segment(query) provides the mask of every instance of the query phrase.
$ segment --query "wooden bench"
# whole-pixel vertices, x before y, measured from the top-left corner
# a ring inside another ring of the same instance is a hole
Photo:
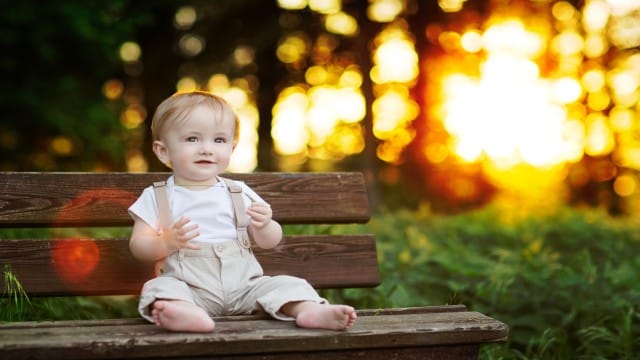
[[[82,320],[0,323],[0,359],[29,358],[58,359],[91,358],[183,358],[210,357],[232,359],[374,359],[468,359],[477,357],[479,347],[485,343],[504,341],[508,334],[508,325],[477,312],[469,311],[463,305],[394,309],[358,310],[358,322],[348,331],[298,329],[293,323],[274,320],[258,315],[216,318],[216,329],[209,334],[171,333],[139,319]],[[152,266],[135,261],[129,252],[127,235],[114,238],[93,238],[83,234],[84,227],[129,227],[133,223],[126,210],[145,186],[168,177],[168,173],[44,173],[0,172],[0,228],[47,228],[52,233],[45,238],[0,239],[0,269],[8,265],[29,296],[62,296],[138,294],[142,283],[152,276]],[[230,178],[243,180],[271,203],[275,217],[281,224],[365,223],[370,218],[365,184],[361,173],[256,173],[252,174],[227,174]],[[255,250],[267,274],[290,274],[305,278],[317,288],[373,287],[380,283],[375,238],[372,234],[286,236],[281,245],[270,251]],[[4,294],[7,284],[0,282]]]

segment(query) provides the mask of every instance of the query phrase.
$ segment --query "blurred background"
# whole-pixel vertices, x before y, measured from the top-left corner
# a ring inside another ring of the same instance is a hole
[[[99,0],[90,2],[14,2],[0,15],[1,73],[0,170],[43,171],[164,171],[151,152],[149,122],[158,103],[175,92],[198,89],[214,92],[231,101],[242,119],[241,138],[229,171],[315,171],[352,170],[365,172],[372,185],[372,201],[390,206],[427,206],[445,212],[465,210],[494,202],[551,207],[566,204],[602,207],[612,214],[630,214],[638,209],[640,154],[639,91],[640,79],[640,0],[272,0],[167,1]]]
[[[640,351],[640,224],[637,220],[640,198],[640,0],[155,0],[33,1],[3,1],[0,17],[0,171],[166,171],[151,152],[149,124],[158,103],[177,91],[206,90],[224,97],[233,105],[241,118],[241,136],[229,170],[233,172],[276,171],[361,171],[366,175],[373,212],[371,221],[357,228],[343,226],[284,229],[288,232],[370,232],[376,234],[383,283],[375,289],[343,289],[324,293],[330,300],[367,308],[462,304],[509,324],[509,342],[482,348],[481,359],[636,359]],[[15,298],[0,297],[0,321],[136,316],[136,298]],[[2,228],[0,239],[35,236]],[[3,269],[5,279],[12,269]]]

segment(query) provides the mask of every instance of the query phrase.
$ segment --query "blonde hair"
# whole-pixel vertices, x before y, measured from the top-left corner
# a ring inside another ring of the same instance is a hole
[[[161,136],[169,124],[185,120],[197,106],[204,106],[212,110],[216,120],[222,120],[232,116],[234,123],[234,145],[237,143],[239,135],[239,120],[231,105],[221,97],[202,91],[192,91],[194,92],[176,93],[163,101],[157,108],[152,120],[151,127],[152,136],[153,140],[160,140]]]

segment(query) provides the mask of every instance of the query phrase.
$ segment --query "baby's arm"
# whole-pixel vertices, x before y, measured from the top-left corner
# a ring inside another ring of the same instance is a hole
[[[187,225],[191,221],[183,216],[166,231],[157,231],[137,216],[133,215],[134,219],[134,223],[129,245],[132,253],[137,259],[155,261],[163,258],[172,252],[180,248],[200,249],[200,247],[189,242],[200,234],[194,230],[199,226],[195,224]]]
[[[247,211],[248,216],[250,216],[251,220],[249,224],[249,230],[254,240],[259,247],[269,249],[278,245],[282,238],[282,229],[279,223],[272,219],[272,211],[270,206],[263,202],[255,202],[250,205]]]

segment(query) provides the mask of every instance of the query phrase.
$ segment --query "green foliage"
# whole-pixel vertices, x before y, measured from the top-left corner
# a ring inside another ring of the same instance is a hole
[[[146,8],[130,0],[102,0],[90,2],[13,2],[10,11],[0,12],[0,42],[4,45],[0,58],[0,73],[3,77],[0,87],[0,105],[3,109],[0,125],[0,167],[7,170],[69,170],[92,169],[99,165],[120,169],[124,167],[124,133],[119,120],[119,113],[124,104],[106,101],[101,92],[102,86],[108,79],[122,77],[122,64],[118,57],[118,50],[121,44],[134,39],[138,28],[153,22],[153,6]],[[58,153],[51,151],[51,140],[58,136],[63,136],[74,145],[69,153]]]
[[[629,359],[640,351],[640,285],[636,279],[640,267],[640,228],[630,220],[616,219],[594,210],[584,211],[566,208],[552,214],[516,218],[490,207],[479,211],[452,216],[433,215],[426,208],[413,212],[405,210],[383,211],[367,225],[369,232],[376,233],[383,281],[377,289],[327,291],[325,295],[335,302],[346,302],[361,307],[396,307],[451,304],[464,304],[469,308],[499,319],[510,326],[510,339],[506,345],[484,346],[482,353],[483,358],[544,359],[606,358]]]
[[[97,297],[64,297],[20,298],[18,302],[13,301],[12,298],[0,297],[0,306],[3,310],[0,314],[0,322],[7,321],[37,321],[60,320],[71,320],[81,319],[85,320],[119,318],[133,318],[138,317],[137,308],[137,297],[133,296],[107,296]]]
[[[630,219],[618,219],[594,210],[561,209],[553,214],[518,216],[490,207],[479,211],[450,216],[432,214],[428,209],[381,211],[367,225],[309,226],[291,226],[284,228],[287,233],[325,234],[370,232],[376,234],[383,282],[375,289],[324,290],[322,294],[335,303],[348,303],[360,308],[402,307],[427,305],[464,304],[471,310],[479,311],[502,321],[511,326],[508,343],[482,346],[481,357],[487,359],[631,359],[640,352],[640,283],[636,280],[640,267],[640,226]],[[130,317],[135,317],[135,297],[117,298],[35,298],[28,301],[15,286],[9,297],[0,298],[0,307],[8,311],[1,320]]]
[[[10,171],[124,171],[128,149],[143,150],[150,156],[150,138],[144,135],[152,114],[159,102],[174,92],[179,78],[188,75],[205,82],[213,73],[224,73],[233,78],[249,73],[260,78],[260,97],[269,99],[278,76],[273,65],[278,62],[274,54],[281,29],[277,20],[280,12],[273,1],[224,0],[210,1],[156,0],[28,1],[11,2],[10,10],[0,12],[0,74],[3,80],[0,85],[0,169]],[[207,43],[199,57],[186,56],[179,51],[178,41],[185,33],[185,29],[176,29],[173,22],[176,11],[187,4],[198,10],[198,20],[188,32],[203,37]],[[239,44],[254,48],[257,66],[239,68],[232,65],[232,54]],[[136,129],[128,129],[120,122],[122,112],[134,104],[146,122]],[[138,43],[142,52],[138,63],[126,63],[119,55],[122,44],[131,41]],[[111,79],[121,83],[124,92],[115,99],[107,98],[101,89]],[[161,164],[152,164],[152,169],[162,170]]]

